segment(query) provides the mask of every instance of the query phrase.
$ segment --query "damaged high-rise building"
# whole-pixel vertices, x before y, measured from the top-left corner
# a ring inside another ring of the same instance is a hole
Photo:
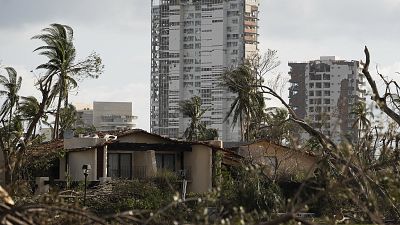
[[[320,60],[314,60],[307,62],[289,62],[291,80],[290,80],[291,86],[289,90],[289,103],[299,117],[306,120],[315,128],[328,136],[337,143],[346,140],[355,141],[359,128],[356,122],[356,115],[352,112],[357,102],[365,102],[365,82],[362,74],[360,72],[360,66],[358,61],[336,60],[332,55],[327,57],[320,57]],[[308,136],[304,134],[301,137],[305,138]]]
[[[179,103],[194,96],[199,96],[202,101],[202,107],[207,110],[201,120],[209,128],[216,128],[220,138],[224,141],[238,141],[240,137],[240,125],[233,128],[231,123],[232,119],[225,119],[235,95],[220,85],[220,78],[224,70],[240,65],[244,59],[258,51],[258,24],[259,0],[152,0],[151,63],[151,98],[150,121],[151,132],[172,138],[181,138],[189,122],[189,118],[184,118],[179,109]]]

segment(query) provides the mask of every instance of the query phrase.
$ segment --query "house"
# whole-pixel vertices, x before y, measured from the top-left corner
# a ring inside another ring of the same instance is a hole
[[[304,151],[297,150],[275,144],[267,140],[259,140],[252,143],[244,144],[231,148],[232,151],[241,156],[246,160],[253,164],[257,164],[265,168],[264,172],[269,176],[282,177],[295,177],[302,178],[312,176],[315,169],[316,169],[317,157],[311,153]]]
[[[227,151],[222,148],[222,142],[218,141],[211,141],[210,143],[190,142],[179,141],[167,138],[138,129],[121,131],[116,131],[106,136],[106,132],[92,137],[64,139],[65,156],[60,159],[60,172],[59,177],[62,182],[68,179],[75,181],[83,180],[84,176],[82,170],[82,166],[86,164],[91,165],[91,170],[88,176],[89,181],[99,181],[110,179],[129,179],[154,177],[159,173],[163,171],[171,171],[188,180],[188,191],[199,193],[210,191],[213,185],[213,172],[216,165],[215,158],[217,151]]]

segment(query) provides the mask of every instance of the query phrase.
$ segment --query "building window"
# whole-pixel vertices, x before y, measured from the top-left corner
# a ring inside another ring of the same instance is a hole
[[[156,161],[157,169],[160,170],[164,170],[175,171],[175,154],[168,154],[160,153],[156,153]]]
[[[324,88],[330,88],[330,83],[329,82],[325,82],[324,84]]]
[[[130,179],[132,176],[132,155],[128,153],[109,153],[107,156],[107,176],[113,178],[121,178]]]
[[[310,74],[310,80],[321,80],[321,74]]]

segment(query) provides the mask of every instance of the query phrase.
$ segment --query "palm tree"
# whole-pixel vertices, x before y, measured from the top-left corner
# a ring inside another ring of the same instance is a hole
[[[225,121],[231,116],[233,116],[232,121],[233,128],[239,121],[241,132],[242,140],[250,140],[251,124],[256,125],[256,130],[259,125],[264,114],[265,103],[263,95],[258,90],[256,86],[258,85],[260,81],[252,71],[247,64],[244,64],[235,69],[225,72],[222,77],[223,81],[222,85],[228,88],[233,93],[237,94],[237,96],[231,105],[230,109],[225,119]]]
[[[365,102],[357,102],[353,107],[351,113],[351,114],[355,115],[356,120],[354,122],[352,126],[354,128],[358,127],[358,139],[360,139],[361,133],[364,130],[368,129],[371,125],[371,123],[369,119],[368,118],[369,116],[373,117],[373,113],[367,110]]]
[[[65,131],[72,128],[76,121],[77,120],[76,115],[76,108],[71,104],[68,105],[68,106],[61,109],[60,116],[60,136],[62,137],[64,131]]]
[[[18,93],[21,87],[22,79],[21,77],[18,77],[17,73],[14,68],[10,67],[6,67],[5,69],[8,75],[8,80],[5,76],[1,75],[0,76],[0,85],[2,85],[4,89],[5,90],[0,90],[0,96],[6,96],[6,99],[3,104],[0,110],[1,121],[4,122],[4,120],[8,115],[8,121],[9,127],[10,127],[12,122],[13,108],[17,109],[18,107],[19,96]]]
[[[265,116],[265,119],[260,136],[262,138],[266,138],[276,144],[282,145],[286,144],[290,144],[292,140],[294,131],[295,127],[293,123],[289,119],[289,112],[284,108],[280,108],[272,107],[267,109],[267,112]]]
[[[39,113],[40,108],[40,104],[38,100],[33,96],[29,96],[27,97],[22,97],[21,96],[22,100],[19,104],[19,108],[18,110],[22,120],[29,122],[28,126],[33,122],[33,118]],[[49,125],[50,125],[47,121],[48,117],[47,114],[43,114],[41,118],[38,122],[38,125],[41,126],[42,124]],[[36,135],[36,125],[33,132],[33,137],[37,136]]]
[[[50,27],[43,29],[43,34],[34,36],[32,39],[39,39],[46,44],[33,50],[35,51],[40,51],[39,54],[48,58],[48,62],[38,66],[37,69],[45,69],[46,71],[45,79],[52,76],[56,76],[58,81],[54,84],[51,96],[54,99],[58,98],[57,107],[55,114],[55,122],[53,138],[59,138],[60,122],[60,115],[62,102],[64,101],[64,108],[67,108],[69,103],[68,98],[68,94],[70,90],[78,86],[76,79],[86,76],[87,77],[97,78],[103,71],[104,67],[100,58],[95,52],[88,56],[85,60],[76,62],[76,50],[73,41],[73,29],[67,25],[55,24],[51,24]]]
[[[10,67],[6,67],[5,69],[8,75],[8,79],[4,76],[0,74],[0,84],[4,89],[0,91],[0,96],[7,96],[0,110],[0,148],[2,152],[5,164],[4,168],[5,172],[5,181],[7,182],[12,181],[13,177],[12,175],[14,166],[11,161],[12,161],[11,156],[14,148],[22,135],[22,126],[20,126],[19,117],[14,115],[16,110],[18,109],[18,105],[19,97],[18,92],[21,88],[22,78],[18,77],[17,73],[14,69]],[[6,121],[6,117],[9,119]]]
[[[69,71],[73,64],[76,56],[75,48],[73,44],[73,31],[71,27],[59,24],[51,24],[50,27],[42,30],[44,33],[33,37],[32,39],[38,39],[43,41],[46,45],[38,47],[33,51],[42,51],[38,54],[45,56],[50,60],[47,63],[39,65],[36,69],[46,69],[47,71],[46,76],[57,76],[58,80],[54,86],[51,96],[54,98],[58,94],[58,100],[55,118],[55,124],[53,138],[58,138],[58,134],[60,115],[60,111],[62,102],[64,99],[66,106],[68,103],[68,93],[71,82],[76,87],[76,81],[70,76]]]
[[[202,104],[201,101],[200,97],[196,96],[194,96],[189,100],[185,100],[181,102],[180,103],[180,110],[182,113],[184,117],[189,117],[190,119],[190,123],[189,127],[185,130],[184,135],[185,138],[190,141],[197,140],[204,134],[206,130],[206,126],[201,121],[201,119],[204,114],[207,110],[208,109],[201,109]]]

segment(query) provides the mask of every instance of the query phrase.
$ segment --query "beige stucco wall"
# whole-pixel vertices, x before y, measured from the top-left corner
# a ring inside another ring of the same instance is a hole
[[[85,164],[90,164],[92,168],[88,177],[88,181],[93,181],[97,180],[97,150],[95,149],[91,149],[93,150],[89,150],[77,152],[69,152],[68,155],[68,161],[69,173],[73,181],[77,181],[84,180],[84,174],[83,176],[82,166]]]
[[[240,148],[239,153],[241,155],[247,159],[249,159],[254,163],[258,163],[261,165],[271,165],[270,157],[276,157],[277,163],[277,173],[281,175],[300,176],[308,175],[312,175],[316,167],[317,158],[303,152],[291,149],[290,149],[267,142],[259,142],[261,143],[256,143],[249,146],[244,146]],[[269,173],[275,172],[272,167]]]
[[[191,192],[202,193],[210,191],[212,188],[212,149],[206,146],[200,145],[194,145],[191,152],[184,152],[184,164],[185,168],[191,168],[191,182],[188,183],[188,191]]]

